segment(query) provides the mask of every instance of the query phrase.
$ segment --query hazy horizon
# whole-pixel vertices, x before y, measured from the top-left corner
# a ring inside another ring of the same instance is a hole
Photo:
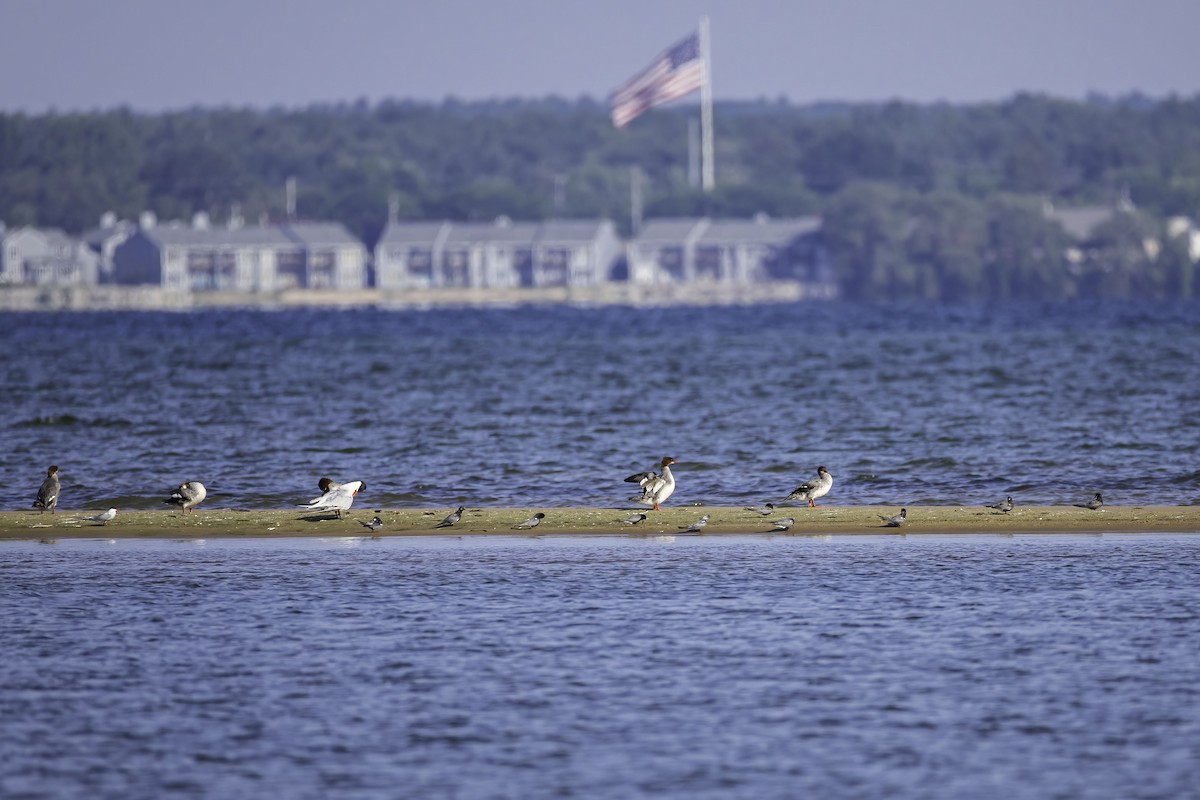
[[[1022,92],[1081,100],[1091,95],[1118,98],[1138,93],[1157,98],[1200,94],[1193,32],[1200,28],[1200,5],[1177,0],[1099,5],[1083,0],[986,0],[968,5],[945,0],[914,0],[902,5],[866,3],[664,0],[645,7],[634,0],[568,4],[544,0],[451,0],[436,4],[366,0],[338,6],[321,0],[213,0],[203,5],[167,5],[149,0],[116,0],[103,6],[81,0],[0,0],[7,30],[18,31],[0,52],[0,111],[29,113],[94,111],[125,107],[144,114],[198,107],[292,108],[390,100],[426,103],[586,98],[604,103],[609,92],[709,16],[712,33],[713,90],[716,101],[787,100],[790,104],[886,102],[971,104],[1002,101]]]

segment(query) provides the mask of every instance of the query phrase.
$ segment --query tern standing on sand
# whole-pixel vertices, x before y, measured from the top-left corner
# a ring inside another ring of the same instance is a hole
[[[540,524],[545,515],[543,512],[538,512],[524,522],[513,526],[513,529],[530,529],[535,527]]]
[[[883,527],[899,527],[906,523],[906,508],[902,508],[899,514],[894,516],[878,515],[879,519],[884,523]]]
[[[824,465],[817,467],[818,476],[802,484],[785,499],[806,501],[809,508],[816,507],[816,500],[828,494],[833,484],[833,478]]]
[[[1099,510],[1103,507],[1104,503],[1101,493],[1096,493],[1093,498],[1086,503],[1082,504],[1073,504],[1076,507],[1086,508],[1090,510]]]
[[[1005,500],[986,506],[999,511],[1002,513],[1008,513],[1014,508],[1012,496],[1007,496]]]
[[[320,512],[334,511],[340,520],[344,511],[348,511],[351,507],[355,496],[366,488],[364,481],[351,481],[344,484],[336,484],[324,477],[319,484],[326,491],[321,497],[315,498],[302,507],[308,510]]]
[[[110,521],[114,519],[117,514],[118,508],[109,508],[108,510],[98,515],[89,518],[90,521],[105,525]]]
[[[460,520],[465,510],[465,507],[460,506],[455,511],[448,515],[434,527],[438,528],[449,527],[457,524]]]
[[[40,485],[33,507],[42,509],[42,514],[48,508],[54,515],[60,492],[60,483],[57,466],[50,466],[47,471],[47,476]]]

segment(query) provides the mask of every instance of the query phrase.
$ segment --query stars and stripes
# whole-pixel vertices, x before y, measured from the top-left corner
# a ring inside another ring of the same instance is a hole
[[[611,117],[615,128],[623,127],[644,112],[655,106],[680,98],[702,88],[705,78],[705,65],[701,52],[699,32],[689,35],[664,52],[646,69],[619,87],[610,95]]]

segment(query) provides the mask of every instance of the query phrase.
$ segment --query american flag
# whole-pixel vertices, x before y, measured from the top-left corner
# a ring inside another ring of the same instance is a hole
[[[700,53],[699,34],[693,33],[681,40],[658,57],[650,66],[618,88],[610,95],[611,117],[615,128],[622,128],[642,113],[656,106],[684,96],[701,88],[705,77],[704,63]]]

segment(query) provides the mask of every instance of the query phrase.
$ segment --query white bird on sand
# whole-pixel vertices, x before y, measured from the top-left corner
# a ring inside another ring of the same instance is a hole
[[[513,526],[513,529],[530,529],[536,527],[546,515],[542,512],[538,512],[524,522]]]
[[[190,481],[182,484],[163,502],[179,506],[185,514],[205,499],[207,493],[203,484],[197,481]]]
[[[348,511],[351,507],[355,496],[366,488],[363,481],[351,481],[344,484],[337,484],[324,477],[319,484],[325,491],[323,495],[310,501],[307,505],[301,504],[307,510],[319,512],[335,512],[340,520],[343,511]]]
[[[699,532],[707,525],[711,515],[705,514],[689,525],[679,526],[680,529],[689,532]]]
[[[1093,498],[1086,503],[1082,504],[1073,504],[1076,507],[1086,508],[1092,510],[1098,510],[1103,507],[1104,503],[1101,493],[1097,492]]]
[[[802,484],[787,496],[787,500],[799,500],[806,501],[809,508],[816,507],[816,500],[828,494],[833,484],[833,477],[824,466],[817,466],[817,477]]]
[[[440,522],[435,526],[436,528],[449,527],[454,525],[459,522],[465,510],[465,507],[460,506],[455,511],[448,515]]]
[[[773,503],[768,503],[759,507],[753,507],[749,506],[743,507],[743,510],[755,513],[762,516],[767,516],[773,513],[775,507]]]
[[[665,457],[660,461],[661,474],[650,471],[636,474],[625,478],[625,482],[638,483],[642,488],[642,495],[630,498],[631,502],[650,505],[656,510],[660,510],[660,505],[672,495],[675,489],[675,479],[670,470],[670,465],[677,463],[672,457]]]
[[[60,483],[57,466],[50,466],[47,471],[47,476],[40,484],[37,495],[32,507],[42,509],[42,514],[48,507],[54,515],[60,491]]]
[[[790,530],[793,526],[795,521],[794,518],[789,517],[774,521],[772,524],[772,531],[785,531]]]
[[[114,519],[117,514],[118,508],[109,508],[108,510],[98,515],[89,518],[90,521],[105,525],[110,521]]]
[[[647,519],[647,514],[638,512],[640,513],[635,513],[619,521],[624,524],[631,525],[635,525],[644,520]]]
[[[1002,513],[1008,513],[1014,508],[1012,496],[1007,496],[1005,500],[992,504],[986,506],[986,507],[998,510]]]
[[[906,523],[906,508],[902,508],[899,514],[894,516],[878,515],[879,519],[884,523],[883,527],[899,527]]]

